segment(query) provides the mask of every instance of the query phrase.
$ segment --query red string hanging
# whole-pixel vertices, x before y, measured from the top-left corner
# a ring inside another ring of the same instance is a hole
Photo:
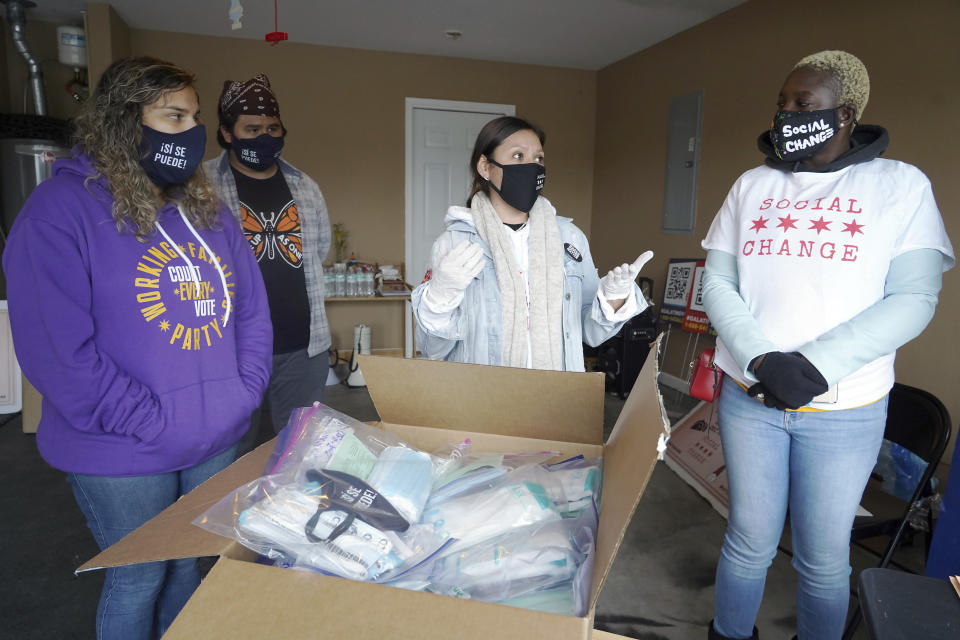
[[[278,28],[278,0],[275,0],[275,31],[265,34],[265,41],[269,42],[273,46],[277,45],[281,41],[288,40],[288,33],[279,31]]]

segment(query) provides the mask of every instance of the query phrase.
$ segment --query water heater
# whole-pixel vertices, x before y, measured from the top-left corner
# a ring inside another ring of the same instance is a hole
[[[56,159],[70,156],[70,149],[65,143],[66,136],[63,122],[44,117],[9,114],[0,114],[0,251],[5,247],[7,237],[15,219],[27,198],[38,184],[51,176],[53,163]],[[0,273],[0,299],[6,299],[6,282]]]
[[[84,29],[79,27],[69,26],[61,26],[57,28],[58,50],[59,62],[76,70],[87,67],[86,54],[86,38]]]

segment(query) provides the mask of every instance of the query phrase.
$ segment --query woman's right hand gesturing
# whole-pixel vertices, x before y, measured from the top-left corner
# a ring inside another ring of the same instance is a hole
[[[482,247],[478,244],[465,240],[453,248],[439,260],[432,270],[428,287],[424,294],[434,311],[448,310],[458,306],[466,289],[472,281],[482,270],[484,266],[484,259]]]

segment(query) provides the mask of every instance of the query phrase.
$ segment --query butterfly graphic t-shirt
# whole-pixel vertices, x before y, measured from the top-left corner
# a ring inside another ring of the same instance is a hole
[[[303,252],[299,211],[281,171],[266,179],[255,179],[233,170],[240,204],[243,231],[258,262],[265,283],[274,333],[274,353],[285,353],[307,348],[309,342],[310,312],[303,267]]]

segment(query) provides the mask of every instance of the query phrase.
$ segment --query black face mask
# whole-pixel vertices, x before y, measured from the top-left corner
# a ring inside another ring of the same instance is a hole
[[[503,199],[507,204],[520,211],[527,213],[531,210],[545,182],[545,167],[537,163],[503,165],[491,159],[487,160],[502,169],[501,187],[499,189],[488,179],[489,184]]]
[[[836,108],[812,111],[778,111],[774,118],[770,133],[771,141],[777,155],[781,160],[790,161],[807,159],[822,149],[837,132],[838,113]]]
[[[231,145],[238,160],[252,170],[261,171],[268,169],[275,164],[281,153],[284,143],[283,137],[276,137],[265,133],[253,138],[241,138],[233,137]]]
[[[312,469],[307,471],[306,478],[309,482],[318,484],[313,489],[320,497],[317,510],[307,523],[305,531],[306,537],[312,542],[332,541],[349,529],[356,518],[383,531],[406,531],[409,527],[409,523],[387,499],[361,479],[341,471]],[[347,514],[346,518],[332,530],[326,539],[320,538],[313,533],[322,513],[328,510],[341,511]]]
[[[206,134],[204,125],[198,125],[188,130],[174,134],[164,133],[142,124],[143,137],[141,143],[141,165],[152,182],[162,189],[170,185],[182,184],[193,176],[202,160],[206,144]]]

